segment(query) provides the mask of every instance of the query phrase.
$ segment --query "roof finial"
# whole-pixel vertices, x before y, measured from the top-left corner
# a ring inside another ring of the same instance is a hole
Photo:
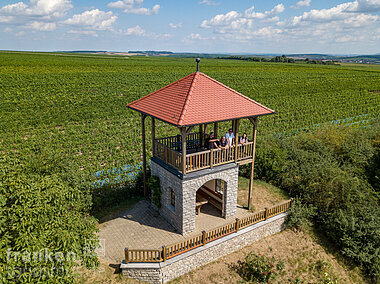
[[[199,66],[200,58],[196,58],[197,66],[197,71],[195,72],[199,72]]]

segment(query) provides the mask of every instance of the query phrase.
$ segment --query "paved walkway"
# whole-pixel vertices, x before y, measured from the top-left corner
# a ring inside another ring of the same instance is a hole
[[[119,264],[124,258],[124,249],[127,247],[131,249],[159,249],[164,245],[168,245],[182,241],[204,230],[209,230],[233,221],[235,218],[225,219],[221,217],[220,212],[211,205],[207,204],[202,207],[201,214],[196,217],[196,232],[184,236],[176,232],[174,228],[163,219],[156,211],[152,209],[148,202],[143,200],[116,218],[100,225],[99,237],[101,241],[102,248],[98,250],[99,256],[110,263]],[[236,217],[239,218],[249,215],[248,211],[242,208],[238,207]]]

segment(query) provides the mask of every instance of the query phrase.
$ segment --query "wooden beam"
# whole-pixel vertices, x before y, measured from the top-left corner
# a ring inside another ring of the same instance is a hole
[[[152,143],[152,153],[154,157],[155,154],[155,118],[153,117],[151,117],[151,127],[152,131],[151,129]]]
[[[186,137],[187,139],[186,129],[185,127],[181,127],[180,129],[181,133],[182,151],[182,173],[185,174],[186,174]]]
[[[141,114],[142,135],[142,141],[143,159],[143,181],[144,193],[144,197],[147,198],[147,182],[146,163],[146,144],[145,125],[145,120],[146,116],[145,114]]]
[[[252,119],[254,120],[252,121],[251,121],[253,125],[253,131],[252,138],[253,144],[252,161],[251,166],[250,181],[249,185],[248,202],[248,209],[250,209],[252,204],[253,183],[254,171],[255,152],[256,148],[256,144],[257,128],[257,117],[256,117]]]
[[[257,117],[250,117],[247,119],[249,119],[251,123],[257,126]]]
[[[203,129],[203,125],[201,124],[199,124],[200,141],[201,147],[205,146],[204,145],[204,138]]]
[[[236,133],[234,133],[235,137],[235,162],[237,162],[238,156],[238,152],[239,136],[239,120],[240,119],[236,120],[235,125],[235,129]]]
[[[186,135],[188,135],[194,127],[195,126],[191,126],[187,128],[189,129],[186,130]]]
[[[214,125],[214,136],[217,140],[218,138],[218,122],[215,122]]]

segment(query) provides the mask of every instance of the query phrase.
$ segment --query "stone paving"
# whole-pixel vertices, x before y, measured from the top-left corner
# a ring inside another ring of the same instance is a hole
[[[149,202],[142,200],[133,207],[129,209],[118,217],[101,225],[99,235],[102,247],[98,251],[99,257],[113,264],[120,264],[124,257],[124,249],[127,247],[131,249],[160,249],[163,245],[167,245],[179,242],[199,233],[204,230],[209,230],[231,222],[236,218],[240,218],[250,214],[247,210],[240,207],[237,208],[236,217],[228,219],[222,218],[220,212],[211,205],[207,204],[202,207],[200,215],[196,217],[196,231],[192,233],[184,235],[177,233],[173,227],[169,224],[150,206]]]

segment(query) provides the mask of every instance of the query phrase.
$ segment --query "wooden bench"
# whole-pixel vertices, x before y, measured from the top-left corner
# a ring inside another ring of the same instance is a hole
[[[199,215],[200,213],[201,207],[209,202],[208,201],[208,200],[202,197],[198,196],[197,195],[196,206],[196,214]]]
[[[198,196],[207,200],[208,202],[219,210],[222,211],[222,198],[221,194],[213,191],[203,186],[197,191],[197,199],[198,197]]]

